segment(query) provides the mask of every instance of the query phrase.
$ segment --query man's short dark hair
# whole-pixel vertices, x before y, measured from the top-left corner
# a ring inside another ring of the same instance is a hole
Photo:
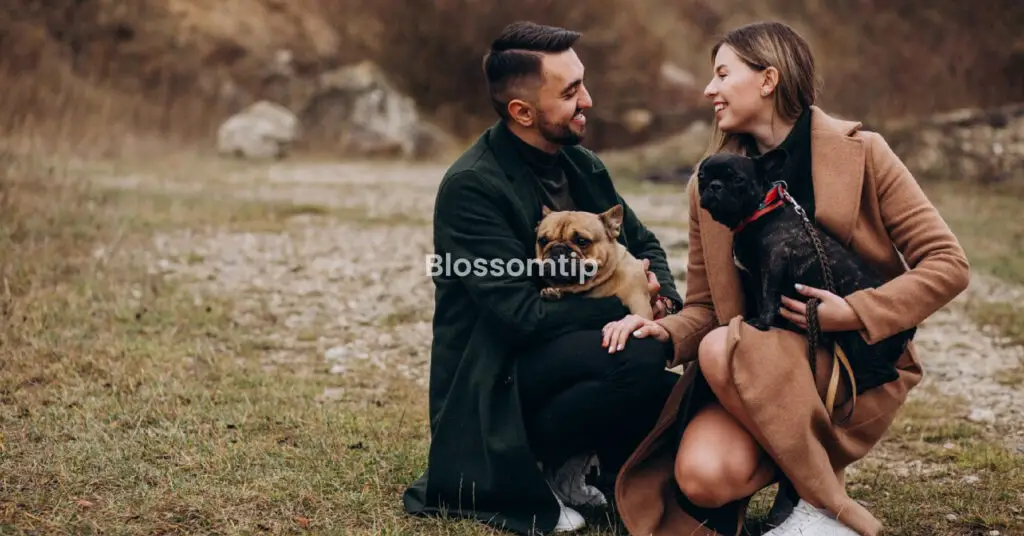
[[[527,21],[517,21],[505,27],[501,34],[492,43],[490,49],[483,58],[483,68],[486,78],[490,99],[497,113],[504,119],[508,120],[507,103],[529,78],[541,76],[542,53],[561,53],[571,48],[582,33],[557,27],[542,25]]]

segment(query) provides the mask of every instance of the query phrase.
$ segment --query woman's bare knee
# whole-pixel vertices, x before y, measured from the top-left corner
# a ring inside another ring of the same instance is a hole
[[[718,507],[753,493],[770,480],[772,468],[766,466],[759,446],[740,424],[719,405],[714,403],[699,411],[687,426],[677,455],[674,472],[677,484],[682,492],[697,506],[708,508]]]
[[[727,488],[729,484],[728,468],[720,460],[697,459],[706,457],[692,456],[677,463],[675,469],[675,475],[679,488],[693,504],[703,508],[715,508],[725,505],[734,498]]]

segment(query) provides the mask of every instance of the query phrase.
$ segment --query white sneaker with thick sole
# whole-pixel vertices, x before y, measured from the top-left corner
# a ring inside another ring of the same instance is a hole
[[[554,532],[561,533],[575,532],[585,527],[585,520],[581,514],[575,510],[565,505],[556,493],[555,495],[560,507],[560,513],[558,521],[554,528]]]
[[[816,508],[801,499],[794,508],[790,516],[777,527],[763,534],[762,536],[860,536],[857,532],[838,521],[826,510]]]
[[[571,458],[556,471],[548,474],[548,483],[560,500],[574,506],[607,506],[607,500],[603,493],[594,486],[587,484],[585,480],[587,475],[592,467],[598,466],[598,461],[595,455],[586,455]]]

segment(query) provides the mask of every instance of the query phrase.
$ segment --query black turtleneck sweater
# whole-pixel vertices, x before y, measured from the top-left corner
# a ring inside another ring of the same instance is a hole
[[[790,193],[793,197],[805,210],[809,217],[814,222],[814,195],[811,164],[811,153],[810,108],[805,108],[797,120],[793,128],[786,138],[780,145],[768,152],[781,150],[786,151],[787,157],[783,172]],[[755,144],[752,148],[751,156],[757,155],[757,149]]]
[[[527,143],[513,134],[512,138],[516,141],[517,148],[532,174],[539,195],[543,203],[554,211],[575,210],[575,204],[570,193],[568,181],[564,171],[559,161],[561,155],[560,151],[553,154],[545,152]]]
[[[793,128],[784,141],[777,147],[767,152],[783,150],[787,155],[782,176],[785,178],[790,194],[805,210],[809,218],[814,222],[814,197],[811,166],[810,108],[804,110],[797,120]],[[759,288],[759,283],[753,280],[753,275],[742,271],[741,280],[745,292],[748,297]],[[750,299],[747,303],[747,316],[752,317],[760,313],[755,308],[756,300]],[[759,154],[756,144],[751,142],[747,148],[748,155],[755,156]]]

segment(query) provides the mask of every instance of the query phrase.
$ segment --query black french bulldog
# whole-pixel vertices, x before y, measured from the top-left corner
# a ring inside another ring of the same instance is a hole
[[[710,156],[699,164],[697,180],[701,206],[716,220],[734,231],[734,259],[755,296],[757,316],[747,322],[756,329],[765,330],[772,326],[796,330],[795,326],[779,314],[782,294],[802,302],[807,298],[797,293],[794,285],[798,283],[827,290],[817,250],[793,201],[779,189],[786,156],[783,150],[773,150],[762,156],[752,158],[737,154],[721,153]],[[899,378],[894,365],[917,330],[912,328],[870,346],[856,331],[822,334],[834,338],[849,358],[858,393]],[[880,286],[885,281],[858,256],[813,222],[832,273],[835,295],[846,296],[858,290]]]

